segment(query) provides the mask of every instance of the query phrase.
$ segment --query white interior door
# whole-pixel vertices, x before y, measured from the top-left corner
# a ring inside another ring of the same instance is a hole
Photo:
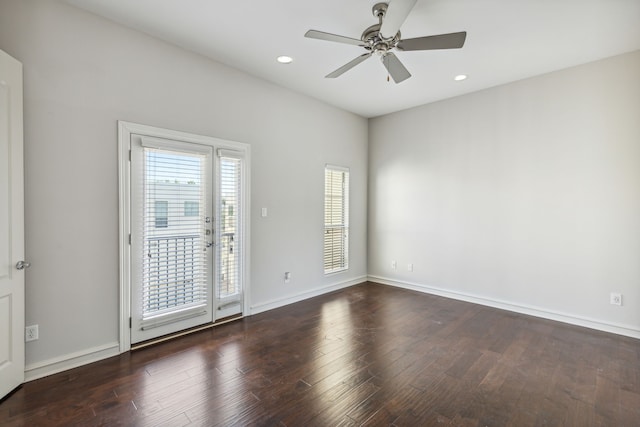
[[[24,206],[23,173],[22,72],[22,65],[16,60],[0,50],[0,399],[24,381],[25,350],[24,337],[25,314],[24,299]]]
[[[213,148],[205,145],[138,135],[131,135],[131,193],[132,201],[131,224],[131,256],[132,276],[131,299],[131,340],[133,344],[204,324],[213,321],[214,239],[213,192]]]

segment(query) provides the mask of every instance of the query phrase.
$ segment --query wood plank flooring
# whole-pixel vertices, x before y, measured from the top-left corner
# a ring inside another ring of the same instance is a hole
[[[610,334],[447,299],[371,283],[366,283],[248,318],[25,384],[0,404],[0,426],[360,426],[640,426],[640,341]]]

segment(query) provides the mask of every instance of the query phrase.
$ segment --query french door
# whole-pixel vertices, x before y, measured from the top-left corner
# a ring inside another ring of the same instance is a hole
[[[209,323],[225,317],[241,314],[243,310],[244,220],[244,154],[239,151],[217,148],[215,144],[192,142],[132,133],[130,137],[130,335],[130,342],[133,344]]]

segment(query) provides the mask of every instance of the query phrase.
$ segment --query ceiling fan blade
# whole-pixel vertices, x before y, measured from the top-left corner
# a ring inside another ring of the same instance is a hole
[[[400,50],[407,51],[425,50],[448,49],[454,49],[463,47],[467,33],[465,31],[461,32],[422,37],[402,40],[399,41],[396,47]]]
[[[327,75],[326,78],[334,78],[338,77],[344,73],[362,62],[367,59],[373,54],[370,52],[362,55],[358,57]]]
[[[394,38],[401,26],[414,6],[417,0],[391,0],[389,4],[380,29],[380,33],[384,39],[389,39]]]
[[[388,52],[381,58],[384,65],[393,79],[396,84],[408,79],[411,75],[409,72],[400,61],[392,52]]]
[[[305,37],[310,38],[341,43],[349,44],[359,46],[364,46],[364,42],[361,40],[333,34],[314,30],[310,30],[305,33]]]

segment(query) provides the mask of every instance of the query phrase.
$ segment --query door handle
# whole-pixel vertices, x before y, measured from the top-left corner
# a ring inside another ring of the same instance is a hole
[[[23,270],[30,267],[32,265],[28,262],[26,262],[21,260],[17,262],[15,267],[16,267],[17,270]]]

